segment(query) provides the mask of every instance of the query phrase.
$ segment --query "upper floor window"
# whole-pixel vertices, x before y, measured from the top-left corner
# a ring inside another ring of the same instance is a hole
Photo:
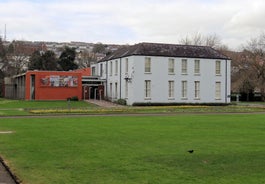
[[[145,73],[150,73],[151,71],[151,58],[150,57],[146,57],[145,60]]]
[[[217,60],[219,61],[216,61],[215,70],[216,75],[221,75],[221,61]]]
[[[110,65],[110,76],[112,76],[113,72],[113,62],[111,60]]]
[[[115,75],[119,74],[118,73],[118,60],[116,60],[115,63]]]
[[[100,76],[104,75],[103,74],[103,64],[101,62],[100,67]]]
[[[128,58],[126,58],[125,63],[125,73],[128,74],[129,65]]]
[[[174,74],[174,59],[169,59],[168,62],[168,73],[170,74]]]
[[[95,76],[96,74],[96,67],[92,67],[92,76]]]
[[[200,74],[200,60],[195,60],[194,63],[194,73],[196,74]]]
[[[187,74],[187,59],[182,59],[181,66],[181,73],[183,74]]]

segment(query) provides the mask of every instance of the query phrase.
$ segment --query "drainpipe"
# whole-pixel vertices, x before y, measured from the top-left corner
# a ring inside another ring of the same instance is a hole
[[[226,59],[225,66],[226,64],[225,71],[225,103],[227,103],[227,68],[228,64],[227,66],[227,61]]]
[[[122,68],[122,62],[121,61],[122,59],[120,57],[120,85],[119,83],[120,87],[120,98],[121,100],[121,96],[122,88],[121,90],[122,80],[122,72],[121,74]]]
[[[109,98],[108,91],[108,82],[109,70],[107,69],[109,69],[108,65],[108,61],[106,61],[106,87],[105,92],[106,90],[106,94],[107,100]]]

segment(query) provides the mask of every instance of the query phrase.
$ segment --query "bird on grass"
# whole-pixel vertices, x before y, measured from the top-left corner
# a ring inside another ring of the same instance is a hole
[[[195,151],[193,150],[188,150],[189,153],[193,153]]]

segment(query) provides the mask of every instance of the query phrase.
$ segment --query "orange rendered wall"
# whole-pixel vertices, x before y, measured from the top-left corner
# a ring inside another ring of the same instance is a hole
[[[55,71],[28,71],[26,74],[26,86],[25,99],[27,100],[31,100],[30,95],[30,87],[31,83],[30,81],[31,75],[35,75],[35,100],[65,100],[70,97],[77,96],[79,100],[80,99],[82,98],[82,74],[77,72],[73,72]],[[77,77],[77,86],[73,87],[68,87],[60,86],[56,87],[52,86],[44,86],[42,82],[41,81],[44,76],[72,76]]]

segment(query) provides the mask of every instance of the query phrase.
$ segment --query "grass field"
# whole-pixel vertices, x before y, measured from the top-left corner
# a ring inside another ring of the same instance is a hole
[[[199,184],[205,183],[210,184],[214,183],[229,184],[254,184],[265,183],[265,114],[194,115],[163,116],[137,116],[117,117],[43,118],[0,119],[0,131],[14,131],[10,134],[0,134],[0,154],[8,163],[17,176],[26,184],[68,183],[115,184],[170,184],[174,183]],[[191,149],[195,149],[194,154],[187,153]]]
[[[61,114],[96,114],[123,113],[127,114],[134,113],[187,113],[194,112],[199,113],[212,112],[217,113],[224,112],[222,113],[233,112],[265,112],[265,104],[264,102],[256,104],[244,103],[240,103],[239,105],[217,106],[209,106],[197,105],[193,106],[189,105],[167,106],[155,106],[137,107],[125,106],[117,108],[109,108],[99,107],[89,103],[82,101],[71,101],[70,103],[66,101],[32,101],[14,100],[0,99],[0,116],[38,115]]]

